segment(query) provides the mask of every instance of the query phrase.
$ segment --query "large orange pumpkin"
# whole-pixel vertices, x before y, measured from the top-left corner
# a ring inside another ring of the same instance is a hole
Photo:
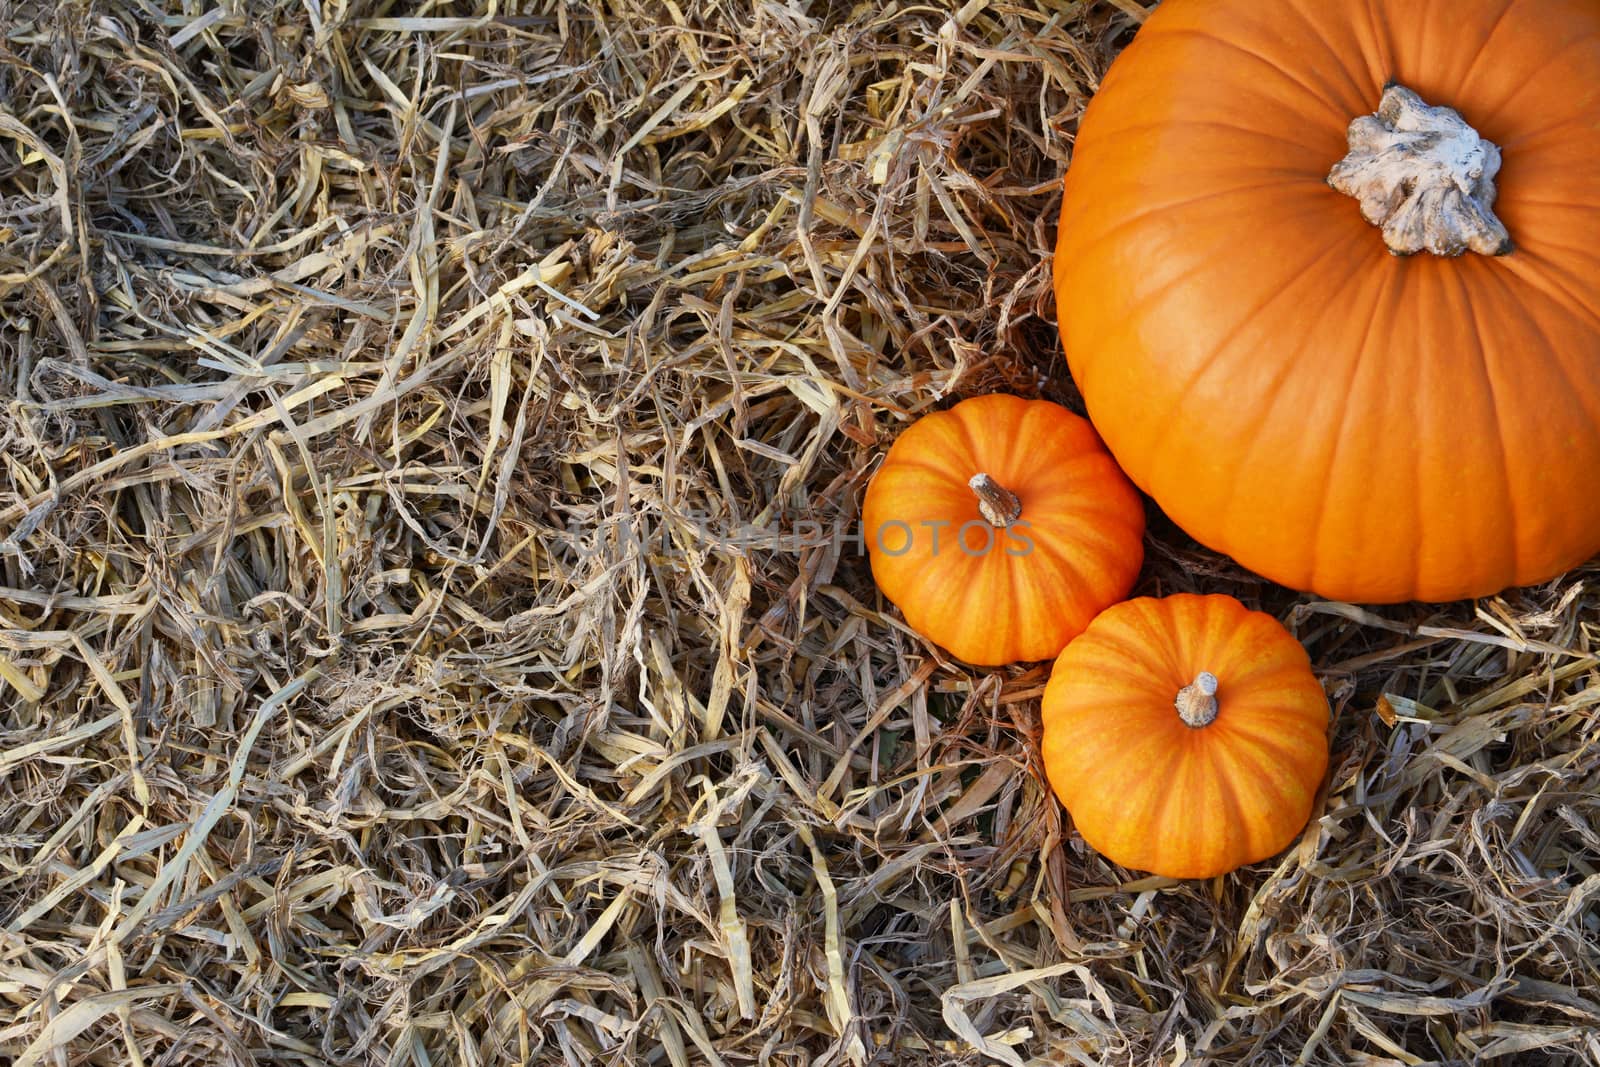
[[[899,436],[870,482],[863,506],[863,531],[877,584],[915,630],[969,663],[987,665],[1052,658],[1104,608],[1128,595],[1143,561],[1144,504],[1085,419],[1054,403],[992,394],[966,400],[949,409],[925,415]]]
[[[1192,536],[1279,583],[1333,598],[1369,602],[1459,599],[1550,579],[1600,550],[1600,2],[1585,0],[1165,0],[1114,64],[1082,122],[1067,179],[1054,272],[1064,350],[1096,427],[1131,478]]]
[[[1120,865],[1177,878],[1212,877],[1283,850],[1304,827],[1328,765],[1328,704],[1303,648],[1276,620],[1229,597],[1184,595],[1126,601],[1103,612],[1058,658],[1042,700],[1043,758],[1048,779],[1086,842]]]

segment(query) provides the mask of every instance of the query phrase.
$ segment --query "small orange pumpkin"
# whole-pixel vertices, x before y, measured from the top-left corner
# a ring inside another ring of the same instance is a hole
[[[868,487],[863,508],[863,532],[877,585],[916,631],[970,664],[987,665],[1052,658],[1104,608],[1128,595],[1143,561],[1144,510],[1140,496],[1113,461],[1089,423],[1057,404],[1004,395],[971,398],[948,410],[923,416],[897,439]]]
[[[1104,611],[1057,659],[1043,698],[1043,760],[1048,779],[1085,840],[1105,857],[1123,866],[1176,878],[1207,878],[1271,856],[1287,847],[1305,825],[1328,764],[1328,703],[1303,647],[1272,616],[1248,609],[1232,597],[1185,595],[1127,601]]]

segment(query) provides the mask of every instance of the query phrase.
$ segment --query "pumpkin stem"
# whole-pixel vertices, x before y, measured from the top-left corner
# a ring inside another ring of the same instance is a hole
[[[979,513],[996,528],[1006,528],[1019,519],[1022,512],[1022,506],[1018,497],[1003,487],[986,473],[979,473],[969,480],[969,485],[979,499]]]
[[[1194,682],[1179,691],[1174,702],[1181,721],[1191,728],[1203,728],[1215,720],[1218,714],[1219,706],[1215,695],[1219,684],[1215,675],[1202,671],[1197,676]]]
[[[1358,199],[1364,219],[1380,228],[1392,255],[1409,255],[1426,250],[1440,256],[1458,256],[1468,250],[1497,257],[1513,250],[1505,225],[1491,212],[1497,193],[1494,180],[1503,162],[1499,148],[1479,135],[1456,111],[1444,106],[1430,106],[1409,89],[1392,83],[1384,92],[1377,113],[1356,118],[1348,129],[1349,154],[1332,168],[1327,180],[1332,188]]]

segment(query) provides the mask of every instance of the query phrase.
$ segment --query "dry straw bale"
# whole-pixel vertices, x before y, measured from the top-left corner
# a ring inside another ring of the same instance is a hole
[[[1336,700],[1335,768],[1312,830],[1284,858],[1211,883],[1177,885],[1111,868],[1080,846],[1043,790],[1035,749],[1042,667],[980,673],[936,657],[886,611],[846,530],[881,449],[915,413],[993,388],[1077,402],[1055,345],[1047,272],[1058,180],[1084,100],[1145,12],[1139,3],[1060,0],[635,0],[396,4],[365,0],[0,2],[0,465],[0,1055],[20,1064],[244,1064],[1578,1063],[1599,1055],[1594,572],[1479,605],[1363,613],[1266,589],[1156,521],[1143,591],[1226,590],[1277,612],[1305,639]]]

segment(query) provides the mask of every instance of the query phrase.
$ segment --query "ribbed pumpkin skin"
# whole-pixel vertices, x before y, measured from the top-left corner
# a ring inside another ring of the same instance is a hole
[[[898,437],[869,486],[863,505],[863,529],[876,582],[914,629],[968,663],[990,665],[1052,658],[1106,606],[1128,595],[1143,561],[1143,500],[1116,465],[1087,421],[1054,403],[1003,395],[970,398],[950,409],[925,415]],[[1021,500],[1023,526],[1001,531],[985,524],[969,479],[986,472]],[[966,552],[956,541],[958,533],[968,523]],[[985,551],[984,529],[994,529],[993,546]]]
[[[1165,0],[1114,64],[1083,120],[1068,175],[1053,274],[1066,357],[1096,427],[1129,476],[1192,536],[1278,583],[1357,603],[1474,597],[1551,578],[1600,551],[1600,42],[1600,2],[1575,0]],[[1435,104],[1451,107],[1504,152],[1496,209],[1517,247],[1504,257],[1393,257],[1353,200],[1324,184],[1330,168],[1345,155],[1348,123],[1373,111],[1391,78]]]
[[[1139,598],[1108,609],[1068,645],[1055,664],[1042,702],[1044,764],[1048,779],[1085,840],[1102,855],[1123,866],[1176,878],[1206,878],[1272,856],[1290,844],[1305,826],[1328,764],[1328,704],[1301,645],[1272,616],[1249,610],[1231,597],[1178,595],[1161,599]],[[1204,670],[1219,678],[1217,719],[1194,729],[1179,719],[1174,698]]]

